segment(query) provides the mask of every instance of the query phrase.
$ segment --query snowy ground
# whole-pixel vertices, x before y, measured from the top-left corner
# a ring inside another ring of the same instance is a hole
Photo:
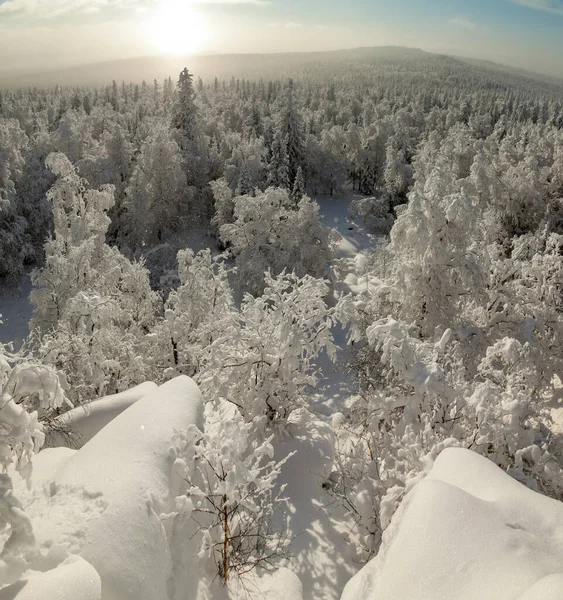
[[[337,507],[333,506],[333,510],[326,510],[333,502],[332,497],[322,489],[322,483],[329,477],[332,461],[333,435],[328,423],[332,414],[345,410],[353,396],[353,384],[346,370],[348,352],[344,330],[337,328],[333,334],[339,348],[337,361],[333,363],[323,354],[318,363],[322,376],[315,392],[311,394],[311,408],[315,417],[303,415],[291,424],[288,437],[276,445],[276,454],[280,459],[294,450],[296,454],[287,463],[281,475],[282,483],[287,483],[286,493],[290,500],[290,532],[293,536],[291,567],[300,578],[303,585],[303,597],[308,600],[338,600],[345,585],[360,567],[352,558],[348,538],[354,523]],[[339,233],[335,257],[340,263],[340,270],[348,273],[341,281],[358,279],[358,259],[364,250],[372,248],[377,239],[348,215],[348,206],[355,196],[351,194],[344,198],[321,197],[316,199],[320,206],[323,224]],[[344,292],[361,292],[348,286],[334,286]]]
[[[336,232],[336,239],[334,257],[337,268],[333,268],[334,288],[337,293],[351,293],[360,294],[365,290],[366,278],[361,275],[367,252],[374,249],[379,242],[379,238],[365,229],[363,225],[349,215],[348,209],[351,202],[361,195],[350,192],[343,198],[321,197],[314,198],[319,204],[323,224]],[[350,378],[344,367],[348,361],[347,343],[345,333],[342,329],[337,327],[333,333],[339,349],[337,362],[333,364],[324,354],[318,363],[323,376],[316,393],[313,397],[313,408],[317,413],[329,416],[347,408],[353,393],[353,386]]]

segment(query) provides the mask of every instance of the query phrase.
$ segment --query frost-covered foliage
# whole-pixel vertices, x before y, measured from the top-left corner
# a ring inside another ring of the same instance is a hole
[[[0,469],[0,534],[4,540],[0,555],[0,585],[16,581],[30,566],[37,552],[32,524],[23,507],[22,503],[14,493],[11,475],[7,472],[9,468],[29,482],[32,468],[31,457],[42,447],[45,437],[40,419],[69,403],[66,397],[66,381],[52,369],[8,352],[4,346],[0,345]]]
[[[16,119],[6,119],[0,118],[0,278],[16,275],[20,272],[23,263],[32,253],[30,238],[26,234],[27,222],[18,206],[17,185],[21,179],[24,165],[23,152],[29,141],[25,133]]]
[[[140,248],[161,242],[168,234],[188,224],[190,206],[188,200],[190,192],[187,188],[187,181],[182,165],[180,148],[167,131],[162,131],[150,137],[144,142],[128,187],[124,204],[126,215],[124,226],[126,242],[131,248]]]
[[[181,450],[175,461],[175,469],[187,483],[184,493],[176,498],[177,513],[185,518],[194,518],[202,539],[199,557],[204,566],[211,560],[215,572],[225,584],[235,575],[241,577],[258,567],[271,568],[278,566],[286,554],[289,542],[280,526],[274,528],[274,516],[279,522],[285,505],[284,486],[276,486],[276,480],[284,464],[291,455],[278,462],[273,459],[272,436],[257,444],[252,425],[246,422],[236,407],[223,401],[218,401],[207,404],[206,432],[202,433],[194,427],[181,435],[178,444]]]
[[[276,277],[266,273],[264,294],[256,298],[246,294],[239,311],[228,313],[216,323],[217,336],[209,346],[205,369],[198,377],[204,394],[220,397],[235,405],[247,421],[253,421],[259,430],[285,423],[293,411],[307,404],[306,389],[314,387],[317,381],[315,360],[322,351],[334,360],[335,348],[331,328],[339,318],[344,318],[341,303],[330,309],[325,300],[328,290],[327,283],[309,276],[300,278],[293,274],[283,273]]]
[[[269,270],[276,275],[286,269],[292,270],[299,276],[310,275],[314,277],[322,277],[325,273],[330,257],[328,230],[321,224],[318,205],[307,196],[303,196],[296,207],[287,190],[280,188],[269,188],[264,192],[258,193],[254,196],[240,196],[233,199],[234,207],[233,222],[222,226],[220,230],[222,242],[230,246],[232,252],[235,256],[239,283],[242,290],[256,295],[261,293],[264,287],[264,273]]]
[[[539,127],[515,126],[524,135],[516,149],[504,140],[510,136],[498,126],[484,142],[465,124],[454,125],[444,137],[434,131],[415,157],[414,186],[391,231],[383,269],[380,264],[373,269],[369,293],[354,303],[358,313],[350,337],[358,348],[352,362],[360,394],[349,414],[336,421],[341,453],[336,494],[357,518],[364,549],[374,552],[399,500],[445,446],[458,445],[482,454],[531,487],[555,498],[563,498],[561,446],[551,429],[551,416],[546,401],[553,392],[553,379],[563,368],[561,345],[561,239],[558,201],[548,189],[547,172],[555,173],[556,155],[550,146],[539,161]],[[550,130],[555,148],[563,142],[560,133]]]
[[[202,369],[210,345],[223,334],[222,324],[227,317],[236,313],[226,267],[221,258],[213,259],[209,250],[202,251],[196,255],[189,249],[178,252],[178,273],[180,285],[170,294],[166,303],[164,317],[147,337],[145,354],[152,363],[151,367],[157,380],[181,374],[194,375]]]
[[[159,297],[150,289],[147,270],[141,264],[132,263],[115,248],[106,245],[105,236],[110,222],[107,213],[113,202],[113,187],[107,187],[97,190],[86,189],[86,181],[80,179],[71,163],[63,154],[51,154],[47,162],[59,178],[48,194],[53,206],[54,236],[45,246],[45,266],[31,275],[34,284],[31,299],[35,306],[31,326],[40,337],[38,353],[44,363],[67,372],[73,399],[80,401],[108,393],[121,391],[144,380],[143,362],[138,353],[139,342],[155,320]]]

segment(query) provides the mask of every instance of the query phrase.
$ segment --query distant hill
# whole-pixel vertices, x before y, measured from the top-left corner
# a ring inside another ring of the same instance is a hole
[[[542,82],[563,89],[563,81],[552,78],[507,67],[494,63],[430,53],[419,49],[393,46],[382,46],[334,51],[302,53],[260,54],[205,54],[182,57],[149,56],[83,65],[59,70],[17,74],[0,70],[0,88],[52,87],[57,85],[66,86],[99,86],[106,85],[113,81],[130,83],[151,82],[155,79],[161,81],[170,76],[175,80],[182,69],[187,66],[192,73],[205,79],[216,77],[220,79],[233,77],[250,79],[310,76],[318,69],[323,69],[325,77],[332,64],[349,65],[351,75],[354,70],[374,64],[381,66],[388,65],[401,70],[419,70],[423,75],[426,68],[439,65],[450,67],[453,71],[465,68],[473,69],[481,75],[489,73],[497,78],[502,74],[520,80],[524,78],[531,82]]]
[[[563,86],[563,79],[518,68],[496,63],[492,61],[465,57],[454,57],[468,64],[483,68],[491,71],[511,74],[515,76],[551,84],[558,86]]]

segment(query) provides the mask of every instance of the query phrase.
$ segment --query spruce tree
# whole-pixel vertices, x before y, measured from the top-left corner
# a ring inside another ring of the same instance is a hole
[[[236,190],[236,196],[249,195],[254,195],[254,187],[245,161],[242,166]]]
[[[193,87],[193,77],[186,67],[179,75],[178,87],[178,96],[175,104],[172,125],[180,134],[180,138],[184,138],[187,141],[194,141],[197,135],[197,110],[195,104],[195,93]],[[184,150],[184,145],[180,142],[180,147]]]
[[[297,173],[294,182],[291,197],[292,200],[297,206],[305,194],[305,185],[302,168],[298,167]]]
[[[287,147],[287,139],[283,137],[280,132],[277,132],[272,143],[271,154],[268,170],[268,185],[274,187],[290,188],[291,182],[289,170],[289,161]]]
[[[302,117],[295,103],[293,82],[290,78],[286,91],[278,121],[278,129],[287,141],[286,145],[287,149],[289,180],[291,182],[295,181],[298,168],[304,164],[304,130]]]

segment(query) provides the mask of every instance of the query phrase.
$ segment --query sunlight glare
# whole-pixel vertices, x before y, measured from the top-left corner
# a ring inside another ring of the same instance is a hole
[[[205,21],[200,13],[196,11],[188,0],[163,0],[157,11],[155,19],[149,25],[149,35],[153,44],[160,52],[171,55],[185,55],[200,51],[207,37],[207,29]]]

